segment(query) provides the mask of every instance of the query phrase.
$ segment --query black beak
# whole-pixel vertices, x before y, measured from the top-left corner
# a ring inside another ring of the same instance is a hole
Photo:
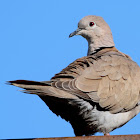
[[[78,35],[79,31],[80,31],[82,30],[78,28],[78,29],[73,32],[68,36],[70,37],[74,37],[72,36]]]

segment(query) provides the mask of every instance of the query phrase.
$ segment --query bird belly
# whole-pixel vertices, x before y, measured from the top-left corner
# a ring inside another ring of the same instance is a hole
[[[105,134],[110,132],[114,130],[115,129],[120,127],[126,123],[135,116],[137,115],[140,110],[140,106],[137,107],[130,111],[126,112],[113,114],[108,111],[103,111],[96,109],[98,108],[96,104],[95,106],[92,105],[88,102],[81,99],[79,100],[75,100],[77,105],[79,106],[80,110],[78,115],[81,116],[82,116],[85,126],[86,127],[82,129],[85,131],[83,135],[91,135],[97,132],[101,132]],[[137,113],[136,111],[137,109]]]
[[[91,117],[91,123],[92,121],[91,125],[92,123],[94,128],[94,121],[95,119],[97,124],[98,122],[97,128],[96,128],[98,132],[101,132],[105,134],[110,132],[114,130],[115,129],[120,127],[126,123],[131,119],[130,116],[131,112],[129,111],[130,112],[121,113],[113,114],[108,111],[98,111],[96,108],[96,107],[91,111],[93,112],[91,112],[94,119],[93,118],[93,122]]]

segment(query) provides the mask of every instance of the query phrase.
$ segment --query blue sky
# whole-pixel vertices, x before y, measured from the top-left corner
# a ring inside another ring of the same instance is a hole
[[[74,37],[69,39],[67,36],[77,28],[78,21],[83,17],[87,15],[95,15],[102,16],[111,27],[116,47],[121,51],[131,56],[132,59],[140,65],[140,7],[139,9],[140,1],[138,0],[133,1],[127,0],[118,0],[114,2],[113,0],[72,0],[68,1],[60,0],[53,0],[49,1],[45,0],[0,0],[0,62],[1,66],[0,73],[0,109],[1,113],[0,118],[0,139],[23,138],[54,137],[74,136],[73,130],[70,124],[59,117],[52,113],[42,100],[38,96],[21,93],[17,87],[6,85],[5,82],[9,80],[23,79],[40,81],[49,80],[54,74],[59,72],[76,59],[86,55],[87,53],[87,43],[85,39],[79,36]],[[139,114],[123,127],[113,131],[111,135],[134,134],[140,134],[140,114]]]

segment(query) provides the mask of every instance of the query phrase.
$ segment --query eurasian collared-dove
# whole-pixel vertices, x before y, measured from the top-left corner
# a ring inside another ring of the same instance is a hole
[[[84,57],[78,59],[69,65],[59,73],[54,76],[50,81],[44,81],[40,82],[24,80],[9,81],[10,84],[23,88],[25,93],[35,94],[39,96],[49,107],[56,115],[59,115],[66,120],[70,122],[74,130],[76,136],[85,135],[91,135],[97,132],[101,132],[105,135],[109,135],[109,132],[119,127],[120,127],[126,123],[140,112],[140,69],[138,65],[127,55],[118,51],[115,47],[111,31],[107,23],[103,19],[102,17],[96,16],[85,16],[78,24],[78,29],[69,35],[71,37],[75,35],[80,35],[87,39],[89,48],[88,49],[88,55]]]

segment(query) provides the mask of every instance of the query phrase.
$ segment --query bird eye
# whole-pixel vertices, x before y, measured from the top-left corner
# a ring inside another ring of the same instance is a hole
[[[95,23],[94,22],[90,22],[89,25],[91,27],[95,25]]]

